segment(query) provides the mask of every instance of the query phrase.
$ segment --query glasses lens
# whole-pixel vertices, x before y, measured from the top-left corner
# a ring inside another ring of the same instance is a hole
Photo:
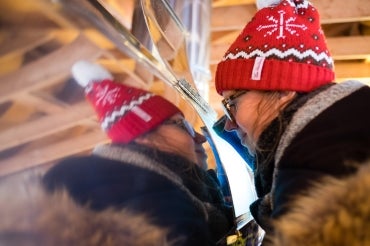
[[[191,124],[187,121],[184,119],[179,119],[177,120],[169,120],[164,122],[163,124],[168,124],[166,125],[172,124],[176,125],[187,132],[193,139],[196,135],[195,131]]]
[[[184,128],[189,134],[190,136],[194,138],[195,136],[195,131],[191,124],[187,121],[184,118],[182,121]]]
[[[235,122],[235,121],[232,111],[231,113],[231,108],[232,106],[230,105],[233,101],[234,100],[242,95],[243,95],[248,91],[244,90],[242,91],[238,91],[233,94],[229,97],[222,100],[222,102],[223,110],[225,114],[230,121]]]
[[[232,121],[234,120],[232,114],[230,110],[229,99],[226,99],[222,100],[222,106],[224,113],[229,120]]]

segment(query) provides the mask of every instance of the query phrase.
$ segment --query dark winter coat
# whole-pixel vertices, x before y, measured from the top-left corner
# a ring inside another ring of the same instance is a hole
[[[205,171],[183,157],[136,144],[130,144],[125,146],[113,145],[106,145],[97,147],[91,156],[71,158],[64,160],[49,170],[45,175],[43,181],[49,191],[54,191],[64,187],[75,201],[97,211],[103,211],[108,208],[125,209],[134,213],[143,214],[151,218],[154,225],[165,228],[169,228],[168,240],[175,245],[212,245],[226,234],[232,225],[232,211],[224,206],[224,202],[217,182]]]
[[[129,246],[145,245],[146,246],[171,245],[168,240],[167,235],[169,228],[164,228],[152,223],[151,218],[142,213],[138,213],[125,209],[108,209],[100,211],[95,211],[76,203],[65,191],[56,192],[52,194],[46,191],[41,183],[41,175],[27,171],[11,177],[1,178],[0,183],[0,245],[7,246],[114,246],[122,245]]]
[[[359,167],[369,165],[370,153],[370,88],[358,82],[351,81],[335,84],[318,89],[310,93],[301,95],[288,106],[283,112],[284,118],[282,122],[275,121],[262,133],[260,145],[264,151],[259,152],[255,175],[256,189],[259,199],[251,205],[251,211],[255,219],[267,232],[268,237],[272,235],[272,219],[278,219],[283,221],[285,214],[296,210],[295,202],[310,193],[312,195],[314,187],[326,187],[329,178],[341,181],[357,174]],[[327,199],[316,199],[316,205],[312,201],[309,205],[318,208],[325,206],[335,207],[335,204],[328,203]],[[347,200],[346,196],[333,199],[333,203]],[[310,222],[319,223],[315,216],[322,216],[317,212]],[[284,129],[281,135],[277,130],[280,126]],[[303,222],[299,227],[308,227]],[[303,245],[301,244],[284,244],[288,245]],[[365,206],[370,207],[369,202]],[[361,206],[359,203],[353,206]],[[355,190],[354,193],[361,193]]]

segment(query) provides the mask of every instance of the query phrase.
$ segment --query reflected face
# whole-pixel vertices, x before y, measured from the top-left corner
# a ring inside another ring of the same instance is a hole
[[[176,114],[166,121],[159,126],[155,132],[161,135],[162,139],[161,143],[157,142],[156,146],[162,150],[178,154],[184,157],[197,164],[203,168],[207,168],[207,155],[203,146],[206,141],[205,137],[199,133],[195,131],[189,123],[185,121],[184,117],[180,114]]]

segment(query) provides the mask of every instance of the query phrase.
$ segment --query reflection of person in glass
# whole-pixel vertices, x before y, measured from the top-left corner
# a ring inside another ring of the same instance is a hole
[[[149,217],[152,225],[168,229],[167,241],[176,245],[205,245],[214,244],[228,232],[232,225],[232,212],[230,208],[224,205],[222,194],[216,179],[200,166],[205,166],[207,156],[202,145],[206,140],[204,136],[195,131],[191,125],[185,120],[182,112],[174,105],[162,97],[143,90],[127,86],[114,82],[109,74],[100,66],[86,62],[79,62],[74,67],[73,71],[77,80],[85,82],[87,98],[93,106],[98,115],[102,127],[113,143],[96,147],[90,156],[70,158],[62,161],[50,169],[44,176],[44,183],[49,191],[58,191],[64,187],[78,203],[86,205],[93,210],[102,211],[109,208],[123,208]],[[91,71],[98,73],[99,69],[102,75],[96,79],[89,79]],[[87,68],[87,78],[84,73]]]
[[[355,81],[334,83],[333,61],[326,46],[325,38],[321,28],[318,12],[308,1],[274,0],[276,1],[257,1],[260,9],[229,48],[217,68],[215,83],[218,93],[224,97],[223,104],[227,118],[223,121],[225,130],[236,132],[242,144],[255,159],[255,185],[259,199],[251,205],[251,212],[258,223],[267,232],[267,236],[280,235],[284,245],[325,245],[312,243],[318,238],[334,238],[336,234],[351,235],[354,240],[364,240],[365,220],[370,214],[362,214],[363,218],[356,217],[363,227],[358,230],[350,220],[360,209],[360,203],[355,203],[353,213],[347,207],[338,205],[348,199],[347,186],[353,178],[369,169],[370,147],[370,104],[370,87]],[[358,197],[352,201],[360,200],[363,192],[369,189],[362,179],[358,178],[362,188],[352,190]],[[337,233],[335,226],[351,227],[355,228],[349,232]],[[348,220],[332,224],[342,213],[348,215]],[[308,202],[304,206],[300,200],[311,198],[317,202]],[[317,192],[316,186],[328,192],[324,194]],[[352,245],[351,242],[341,241],[341,245]],[[323,204],[329,197],[333,202]],[[336,186],[332,183],[339,182],[344,186]],[[359,167],[366,169],[359,173]],[[327,213],[332,208],[335,212]],[[369,208],[369,201],[365,206]]]

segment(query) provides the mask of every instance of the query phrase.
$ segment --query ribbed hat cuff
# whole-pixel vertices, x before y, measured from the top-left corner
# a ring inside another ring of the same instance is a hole
[[[221,95],[223,91],[228,90],[244,89],[251,90],[288,90],[304,92],[310,91],[322,85],[330,83],[334,80],[334,73],[332,69],[305,63],[290,62],[271,59],[265,59],[263,65],[261,72],[260,80],[254,80],[251,78],[255,59],[235,59],[233,60],[226,60],[219,63],[216,72],[215,83],[217,92]]]
[[[107,130],[107,134],[114,143],[128,143],[139,136],[144,134],[154,129],[160,125],[164,121],[169,118],[178,113],[183,114],[175,105],[159,96],[155,95],[155,96],[144,102],[138,107],[142,110],[151,116],[151,120],[146,121],[140,117],[135,113],[132,110],[125,115],[112,125],[112,127]]]

